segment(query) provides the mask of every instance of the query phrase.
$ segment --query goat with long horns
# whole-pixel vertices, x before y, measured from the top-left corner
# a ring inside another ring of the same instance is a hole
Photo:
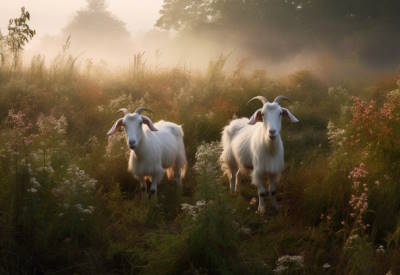
[[[153,124],[150,118],[142,114],[143,111],[152,112],[151,110],[142,107],[138,107],[132,114],[125,107],[118,110],[123,113],[123,117],[117,120],[107,134],[110,136],[123,127],[124,127],[130,152],[128,170],[134,174],[138,179],[143,193],[147,193],[147,188],[146,179],[151,181],[150,191],[156,198],[157,186],[161,181],[166,171],[169,179],[173,178],[180,187],[186,170],[186,157],[183,139],[183,131],[181,126],[174,123],[162,120]]]
[[[265,204],[264,199],[266,195],[266,190],[265,183],[269,180],[269,193],[273,208],[278,211],[278,206],[275,196],[276,186],[279,181],[281,173],[284,168],[284,150],[282,141],[280,135],[282,117],[288,118],[291,122],[298,122],[298,119],[287,109],[280,105],[282,100],[289,100],[284,96],[277,96],[273,102],[269,102],[264,96],[256,96],[248,101],[259,100],[263,105],[249,118],[241,118],[232,120],[224,129],[222,133],[222,141],[223,151],[220,158],[222,169],[229,178],[231,191],[238,191],[241,175],[250,174],[252,178],[252,184],[257,185],[259,199],[258,212],[263,215],[265,211]]]

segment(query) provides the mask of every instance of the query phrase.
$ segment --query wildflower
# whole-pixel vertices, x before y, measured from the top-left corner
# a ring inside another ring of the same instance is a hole
[[[359,238],[359,235],[357,234],[353,234],[349,236],[346,241],[345,246],[347,248],[353,247],[352,246],[353,242]]]
[[[254,197],[252,197],[249,203],[251,205],[255,205],[257,203],[257,199]]]
[[[366,183],[362,183],[362,181],[369,174],[365,167],[365,164],[361,162],[358,166],[354,167],[352,171],[350,171],[348,177],[352,182],[352,193],[349,202],[350,207],[351,206],[352,210],[349,216],[354,219],[355,225],[364,230],[369,226],[363,223],[363,217],[368,209],[368,197],[367,193],[368,191],[368,187]]]
[[[105,109],[106,108],[102,105],[101,105],[97,106],[98,113],[99,112],[103,112]]]
[[[85,214],[92,214],[92,210],[91,210],[87,208],[88,209],[82,209],[81,212]]]
[[[62,116],[57,120],[56,121],[54,128],[58,134],[64,134],[66,133],[66,129],[68,125],[66,117],[64,115],[60,115]]]
[[[30,183],[31,182],[33,187],[38,188],[41,186],[40,184],[35,177],[33,177],[30,179]]]
[[[377,253],[383,253],[381,254],[385,253],[385,249],[384,249],[383,245],[379,245],[377,249],[376,250]]]
[[[273,270],[273,272],[278,273],[278,274],[283,272],[287,270],[288,268],[287,266],[279,265]]]
[[[290,267],[298,269],[304,267],[304,260],[303,256],[297,255],[299,256],[293,255],[295,256],[286,255],[284,256],[279,257],[276,263],[277,267],[273,270],[275,273],[280,273],[286,270]]]
[[[246,235],[250,235],[251,233],[251,229],[248,227],[241,227],[240,230],[240,232]]]
[[[328,263],[324,263],[322,267],[325,269],[328,269],[332,266]]]
[[[186,212],[190,216],[195,220],[196,219],[198,214],[207,203],[203,200],[199,201],[197,201],[195,205],[193,205],[186,203],[182,203],[181,206],[182,211]]]
[[[344,136],[345,134],[345,130],[336,127],[333,122],[329,121],[327,127],[327,133],[328,139],[331,145],[336,145],[340,147],[343,145]]]
[[[222,149],[219,142],[213,142],[209,143],[204,143],[198,146],[196,153],[196,162],[194,168],[198,173],[202,174],[206,174],[215,177],[219,176],[219,157]]]
[[[201,207],[206,205],[206,201],[204,200],[200,200],[202,201],[197,201],[196,204],[196,206]]]

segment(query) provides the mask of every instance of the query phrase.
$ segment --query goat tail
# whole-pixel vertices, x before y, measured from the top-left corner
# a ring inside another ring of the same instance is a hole
[[[223,173],[229,176],[230,172],[230,171],[227,158],[227,150],[223,150],[223,151],[220,157],[219,158],[219,162],[221,170]]]

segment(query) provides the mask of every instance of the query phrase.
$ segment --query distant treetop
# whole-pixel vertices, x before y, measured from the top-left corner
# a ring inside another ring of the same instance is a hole
[[[71,36],[71,49],[79,49],[92,57],[97,56],[118,56],[127,55],[130,53],[131,39],[130,34],[126,27],[125,23],[119,19],[108,10],[105,0],[87,0],[88,6],[78,11],[64,29],[65,36]]]
[[[87,0],[88,4],[88,9],[92,11],[105,11],[106,9],[106,7],[105,0]]]

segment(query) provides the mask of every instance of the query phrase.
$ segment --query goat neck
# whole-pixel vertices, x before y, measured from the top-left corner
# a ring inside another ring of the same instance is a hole
[[[134,149],[132,149],[130,150],[134,151],[137,159],[143,159],[148,153],[148,149],[147,151],[148,143],[147,134],[144,130],[142,137]]]
[[[261,130],[263,139],[263,144],[268,152],[272,153],[277,151],[281,148],[282,144],[280,133],[278,134],[273,138],[270,137],[268,131],[265,127],[261,127]]]

